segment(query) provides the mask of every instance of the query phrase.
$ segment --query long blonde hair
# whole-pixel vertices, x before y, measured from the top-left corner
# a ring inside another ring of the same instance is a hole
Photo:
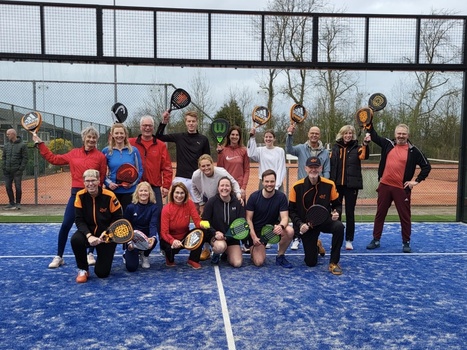
[[[125,126],[121,123],[116,123],[114,124],[113,124],[110,130],[108,153],[111,154],[113,153],[113,149],[116,145],[115,139],[114,139],[112,135],[115,129],[117,128],[121,128],[123,129],[125,134],[124,145],[128,148],[128,152],[131,154],[133,152],[133,148],[129,142],[128,135],[128,131]]]

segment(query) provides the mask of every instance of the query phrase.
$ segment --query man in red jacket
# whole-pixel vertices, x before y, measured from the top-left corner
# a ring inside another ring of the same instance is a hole
[[[173,174],[171,160],[165,143],[157,139],[155,135],[153,135],[154,129],[154,118],[148,114],[140,118],[140,126],[141,134],[136,138],[129,138],[130,144],[138,149],[140,153],[143,165],[143,172],[142,181],[146,181],[151,184],[156,196],[156,202],[162,207],[162,198],[166,197],[169,191],[171,185]]]

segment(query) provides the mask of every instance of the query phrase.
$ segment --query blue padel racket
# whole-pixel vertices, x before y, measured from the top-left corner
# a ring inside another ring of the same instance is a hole
[[[261,234],[260,239],[261,243],[265,245],[269,243],[270,244],[275,244],[279,243],[281,239],[281,235],[277,235],[273,232],[274,228],[274,226],[269,224],[264,226],[261,230]]]
[[[231,237],[238,240],[242,240],[248,237],[250,230],[249,226],[245,218],[236,218],[230,225],[230,226],[225,235],[227,237]]]

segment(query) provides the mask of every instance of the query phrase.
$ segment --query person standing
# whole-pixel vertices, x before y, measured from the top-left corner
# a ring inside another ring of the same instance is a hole
[[[339,131],[336,137],[336,142],[333,146],[331,152],[331,170],[330,179],[335,183],[341,204],[345,198],[346,229],[345,232],[346,250],[353,250],[353,243],[355,231],[355,209],[359,190],[363,188],[363,180],[361,166],[361,160],[369,159],[369,149],[368,145],[371,139],[368,133],[363,140],[363,145],[358,144],[355,128],[351,125],[345,125]]]
[[[107,169],[107,162],[104,154],[97,149],[97,144],[99,137],[97,129],[93,126],[88,126],[81,131],[83,146],[72,150],[65,154],[55,154],[51,152],[41,139],[37,135],[33,135],[33,139],[40,152],[41,155],[45,160],[54,165],[69,165],[72,179],[72,183],[71,194],[67,203],[63,219],[58,235],[58,239],[57,254],[49,265],[48,268],[58,268],[64,264],[63,254],[64,252],[69,233],[75,220],[75,216],[74,203],[77,192],[84,188],[82,176],[85,170],[90,169],[98,170],[100,175],[100,184],[103,183]]]
[[[420,150],[409,141],[409,127],[404,124],[398,124],[395,129],[395,139],[392,140],[379,136],[372,124],[369,130],[372,141],[381,147],[381,158],[378,169],[378,176],[379,184],[377,190],[378,194],[377,203],[377,209],[374,222],[372,241],[367,245],[367,249],[374,249],[379,248],[385,219],[392,202],[395,204],[399,217],[401,225],[402,245],[403,253],[411,253],[410,241],[411,237],[411,193],[414,187],[427,178],[431,170],[431,166],[428,160]],[[417,164],[420,168],[420,172],[413,180]]]
[[[283,191],[283,184],[286,174],[286,161],[284,149],[275,146],[274,143],[276,139],[274,131],[270,129],[265,131],[264,136],[264,140],[265,146],[261,147],[257,147],[257,145],[255,137],[256,129],[252,128],[250,131],[250,137],[247,148],[248,154],[251,160],[259,163],[259,168],[258,173],[261,174],[268,169],[272,169],[277,174],[275,184],[277,190]],[[262,189],[263,183],[261,176],[260,175],[259,189]]]
[[[163,204],[163,198],[166,198],[172,182],[173,173],[171,160],[165,143],[157,140],[154,134],[154,120],[152,116],[148,115],[143,115],[140,120],[140,129],[141,133],[138,137],[129,139],[130,144],[134,147],[139,150],[143,166],[143,170],[142,181],[147,181],[151,186],[155,194],[157,204],[162,208]]]
[[[89,275],[89,265],[87,259],[87,248],[91,246],[96,247],[97,257],[94,269],[95,274],[100,278],[104,278],[109,277],[117,243],[103,243],[101,239],[102,233],[109,227],[111,223],[123,217],[121,205],[113,192],[100,186],[101,178],[98,170],[90,169],[83,173],[83,180],[85,188],[77,192],[74,203],[75,213],[75,222],[77,230],[71,238],[71,244],[78,269],[78,274],[76,278],[76,283],[83,283],[87,282]]]
[[[143,171],[143,166],[139,151],[129,143],[128,132],[125,126],[119,122],[112,125],[110,132],[109,145],[102,150],[102,153],[106,156],[108,171],[104,183],[106,187],[115,193],[124,211],[128,205],[132,202],[132,196],[136,188],[142,177]],[[138,177],[133,183],[123,184],[118,184],[116,179],[118,170],[120,166],[127,163],[134,166],[138,172]]]
[[[273,169],[268,169],[261,174],[263,188],[252,193],[249,198],[246,205],[246,219],[249,225],[252,244],[250,251],[252,261],[255,266],[262,266],[266,258],[266,247],[261,241],[261,231],[264,226],[269,225],[273,225],[275,234],[281,236],[279,243],[278,253],[276,257],[276,265],[286,268],[291,268],[294,266],[285,258],[285,253],[292,240],[294,233],[293,228],[289,226],[288,202],[285,194],[281,191],[277,191],[276,178],[276,174]]]
[[[322,165],[322,173],[319,175],[328,179],[330,175],[330,155],[328,150],[324,146],[320,138],[321,135],[319,127],[315,126],[310,127],[308,134],[308,140],[302,144],[293,145],[293,134],[296,128],[295,124],[291,124],[287,130],[286,145],[285,149],[286,153],[298,157],[298,173],[297,180],[304,178],[308,175],[305,170],[306,162],[309,157],[314,156],[318,157]],[[297,230],[291,246],[291,250],[298,250],[300,244],[301,236]],[[320,254],[325,254],[325,250],[320,245]]]
[[[170,119],[170,115],[167,111],[163,113],[161,124],[160,123],[156,133],[157,138],[165,142],[174,142],[176,145],[176,160],[177,164],[175,177],[172,182],[172,184],[180,182],[184,183],[193,197],[192,186],[192,178],[193,174],[198,168],[198,160],[201,155],[206,154],[211,155],[208,138],[198,132],[198,114],[194,111],[185,112],[185,123],[187,131],[182,133],[164,134],[164,130]]]
[[[5,132],[8,140],[4,146],[2,156],[3,172],[5,180],[5,186],[7,194],[10,203],[3,208],[6,210],[14,210],[21,209],[22,189],[22,176],[27,164],[28,158],[27,146],[23,142],[20,136],[18,136],[15,129],[9,129]],[[15,191],[13,191],[13,182],[15,186]]]
[[[238,126],[232,126],[228,132],[225,143],[225,146],[219,146],[218,149],[219,154],[218,155],[217,166],[224,168],[232,177],[236,179],[240,186],[241,190],[242,199],[246,201],[246,190],[248,183],[250,172],[250,161],[248,155],[247,149],[242,142],[242,129]]]
[[[328,233],[332,233],[332,242],[329,267],[329,271],[335,275],[342,275],[342,270],[339,264],[341,247],[344,239],[344,226],[339,219],[342,209],[341,203],[334,182],[318,175],[322,173],[322,166],[321,161],[317,156],[312,156],[306,161],[305,168],[308,176],[296,182],[291,189],[289,196],[289,214],[293,223],[294,227],[302,237],[306,265],[312,267],[317,266],[319,249],[317,244],[320,232]],[[307,211],[313,204],[318,204],[323,206],[328,210],[329,215],[326,221],[320,225],[313,227],[308,224],[306,218]]]

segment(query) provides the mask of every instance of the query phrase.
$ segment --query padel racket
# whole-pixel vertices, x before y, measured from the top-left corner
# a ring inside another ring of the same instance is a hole
[[[153,247],[155,242],[155,238],[153,237],[148,238],[144,233],[138,230],[134,230],[134,235],[131,241],[134,247],[140,250],[147,250]]]
[[[127,186],[135,182],[138,178],[138,172],[137,168],[133,165],[129,163],[124,163],[117,169],[116,176],[116,183],[122,186]]]
[[[113,242],[114,243],[121,244],[126,243],[133,239],[134,231],[131,224],[128,220],[124,219],[118,219],[111,224],[106,231],[103,232],[100,237],[101,241],[105,243],[109,243]]]
[[[273,232],[274,228],[274,226],[269,224],[264,226],[261,230],[260,242],[265,245],[268,243],[271,244],[275,244],[279,243],[281,239],[281,235],[277,235]]]
[[[168,111],[169,114],[172,110],[176,110],[184,108],[188,106],[191,102],[191,98],[189,94],[184,90],[179,88],[174,91],[171,96],[171,100],[170,101],[171,105]]]
[[[111,112],[112,110],[112,115],[116,120],[116,122],[121,123],[125,122],[128,116],[128,111],[126,107],[121,103],[116,102],[112,107]]]
[[[182,247],[188,250],[194,250],[200,247],[203,242],[204,234],[204,232],[200,229],[192,229],[188,234],[181,242],[182,243]]]
[[[369,108],[376,112],[381,110],[385,108],[387,103],[387,100],[385,96],[381,93],[375,93],[370,96],[368,103]]]
[[[238,240],[242,240],[246,238],[249,234],[250,231],[248,223],[245,218],[237,218],[230,224],[229,228],[225,234],[226,237],[231,237]]]
[[[258,128],[257,127],[265,124],[270,120],[271,116],[270,112],[269,112],[268,108],[267,108],[263,106],[256,106],[253,111],[252,115],[252,119],[255,124],[254,128]]]
[[[21,124],[24,129],[34,134],[38,131],[42,123],[42,118],[41,113],[35,111],[25,114],[21,119]]]
[[[318,204],[314,204],[309,208],[308,209],[306,213],[306,221],[310,228],[314,228],[324,223],[330,216],[330,214],[327,208],[323,206]]]
[[[228,120],[222,118],[218,118],[213,121],[211,125],[211,132],[219,145],[222,144],[229,131],[230,127],[230,124]]]
[[[295,104],[291,107],[290,112],[290,120],[294,127],[297,123],[299,123],[303,122],[306,118],[308,114],[307,111],[303,105],[297,104]]]

